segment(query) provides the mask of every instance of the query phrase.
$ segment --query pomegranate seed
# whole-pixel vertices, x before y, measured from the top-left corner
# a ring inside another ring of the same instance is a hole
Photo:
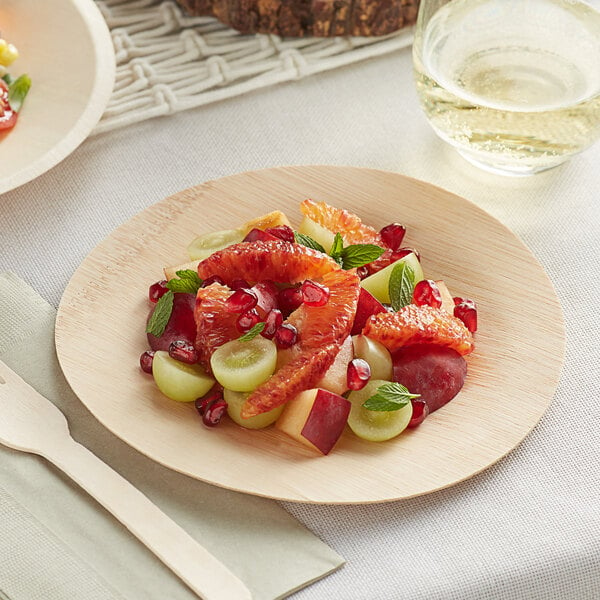
[[[323,306],[329,301],[330,292],[328,288],[318,283],[311,280],[305,280],[301,287],[303,301],[307,306],[318,307]]]
[[[231,288],[229,289],[236,290],[242,288],[248,288],[252,287],[250,285],[246,280],[242,279],[237,279],[233,280],[229,287]]]
[[[406,229],[403,225],[396,223],[392,223],[382,228],[379,232],[386,247],[387,247],[394,251],[399,249],[405,235]]]
[[[282,349],[289,348],[297,342],[298,337],[298,333],[296,328],[292,324],[283,323],[276,331],[273,338],[278,348]]]
[[[225,285],[225,284],[224,280],[220,277],[216,275],[213,275],[203,280],[202,287],[207,287],[212,284],[217,283],[221,285]]]
[[[150,350],[142,353],[140,357],[140,366],[143,372],[151,374],[152,372],[152,365],[155,352],[156,351]]]
[[[255,228],[248,232],[242,241],[244,242],[267,241],[271,241],[281,239],[276,236],[259,229]]]
[[[360,279],[364,279],[366,277],[370,275],[370,271],[368,267],[365,265],[362,266],[357,268],[356,272]]]
[[[278,305],[284,316],[286,317],[302,305],[303,300],[301,288],[291,287],[289,288],[285,288],[279,291],[277,299]]]
[[[477,310],[475,302],[469,299],[458,299],[462,301],[455,305],[454,310],[454,316],[460,319],[471,333],[477,332]],[[457,299],[455,298],[455,303]]]
[[[279,309],[271,309],[268,313],[265,320],[265,326],[261,334],[264,337],[268,339],[273,339],[276,332],[283,322],[283,315]]]
[[[420,253],[416,250],[412,248],[406,247],[397,250],[392,253],[392,262],[404,257],[411,253],[414,253],[418,260],[421,261]]]
[[[253,308],[239,316],[236,322],[236,327],[239,332],[244,333],[248,332],[253,327],[260,321],[260,317],[257,310]]]
[[[226,309],[228,312],[239,313],[244,313],[255,307],[257,303],[257,297],[255,293],[249,289],[245,288],[238,288],[226,301]]]
[[[149,291],[148,293],[150,302],[155,303],[169,290],[166,286],[167,282],[166,280],[161,280],[153,284],[149,287]]]
[[[223,393],[221,387],[213,387],[206,395],[202,397],[195,400],[195,406],[199,414],[202,416],[206,413],[205,412],[209,405],[216,401],[223,400]]]
[[[277,226],[265,229],[265,232],[285,241],[292,243],[295,243],[295,238],[293,230],[289,226],[285,225]]]
[[[263,317],[272,309],[278,307],[278,296],[279,290],[275,283],[269,280],[265,280],[257,283],[250,290],[257,295],[257,309],[264,311]]]
[[[442,297],[438,285],[432,280],[420,280],[414,287],[412,299],[413,303],[419,306],[427,305],[436,308],[440,308],[442,305]]]
[[[475,302],[473,300],[466,298],[458,297],[454,297],[453,300],[455,306],[459,304],[467,304],[471,306],[472,308],[476,308]]]
[[[371,377],[371,370],[369,364],[364,359],[356,358],[349,362],[347,369],[347,385],[349,390],[360,390],[367,384]]]
[[[205,409],[202,418],[204,424],[209,427],[213,427],[217,426],[220,422],[227,409],[227,402],[223,399],[217,399],[208,405]]]
[[[195,364],[198,360],[198,355],[193,345],[185,340],[176,340],[171,343],[168,350],[169,356],[174,359],[187,364]]]
[[[429,414],[430,412],[428,404],[421,398],[412,398],[411,401],[413,410],[411,419],[408,424],[408,428],[414,428],[421,424]]]

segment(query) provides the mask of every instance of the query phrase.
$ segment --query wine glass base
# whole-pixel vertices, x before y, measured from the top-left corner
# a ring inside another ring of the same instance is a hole
[[[466,151],[457,148],[458,153],[465,159],[473,165],[483,170],[496,174],[515,177],[524,177],[552,169],[566,162],[571,157],[566,157],[558,162],[550,164],[533,166],[525,164],[510,164],[490,162],[483,161],[472,154]]]

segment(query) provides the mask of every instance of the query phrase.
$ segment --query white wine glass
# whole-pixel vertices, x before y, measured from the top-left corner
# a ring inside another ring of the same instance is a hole
[[[460,152],[466,159],[480,167],[502,174],[527,175],[555,167],[593,144],[600,136],[600,4],[578,0],[421,0],[413,47],[415,81],[421,107],[436,133]]]

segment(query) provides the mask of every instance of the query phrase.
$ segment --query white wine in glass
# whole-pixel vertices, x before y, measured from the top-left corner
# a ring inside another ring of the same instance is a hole
[[[413,47],[413,56],[416,86],[422,108],[437,134],[473,163],[488,170],[504,174],[527,175],[554,167],[593,144],[600,136],[600,13],[597,6],[578,0],[421,0]]]

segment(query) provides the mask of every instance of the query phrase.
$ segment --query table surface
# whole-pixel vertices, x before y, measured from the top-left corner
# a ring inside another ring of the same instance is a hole
[[[319,164],[360,166],[387,170],[422,179],[470,199],[504,223],[526,243],[545,268],[563,305],[567,334],[566,361],[555,400],[541,422],[516,450],[490,469],[450,489],[405,501],[369,506],[320,506],[287,503],[284,507],[348,560],[343,569],[295,594],[298,599],[511,599],[515,598],[592,600],[600,597],[600,506],[599,489],[600,357],[598,303],[600,296],[600,143],[559,168],[528,178],[507,178],[478,171],[441,142],[431,130],[419,108],[412,81],[409,49],[171,116],[158,118],[87,139],[72,155],[43,176],[0,197],[0,270],[14,271],[56,307],[69,278],[87,253],[117,226],[163,197],[198,183],[242,171],[281,165]],[[507,381],[499,402],[528,402],[512,395]]]

